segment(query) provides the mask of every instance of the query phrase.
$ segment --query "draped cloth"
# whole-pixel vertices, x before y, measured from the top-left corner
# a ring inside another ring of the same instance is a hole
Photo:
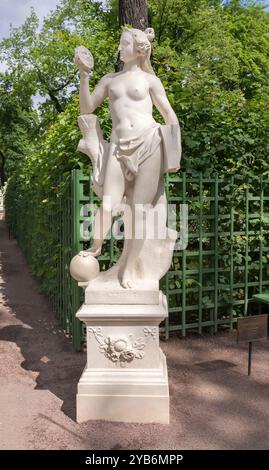
[[[159,146],[162,145],[163,153],[163,172],[175,172],[180,168],[181,148],[179,125],[159,125],[157,124],[146,130],[138,136],[131,139],[119,139],[115,150],[115,154],[118,160],[122,162],[125,168],[124,173],[127,180],[132,181],[137,174],[140,165],[147,159],[153,156]]]
[[[159,126],[155,126],[143,132],[140,136],[134,137],[131,139],[120,139],[116,146],[115,153],[117,159],[123,163],[124,171],[125,176],[128,181],[132,181],[137,174],[140,166],[143,162],[154,154],[159,146],[161,141],[161,136],[159,130]]]
[[[138,173],[140,165],[148,158],[153,158],[158,146],[162,145],[163,165],[163,172],[176,172],[180,168],[181,150],[180,128],[177,124],[163,125],[156,123],[152,126],[144,130],[138,135],[129,139],[120,139],[116,142],[109,143],[104,140],[98,119],[94,114],[80,116],[78,120],[83,136],[79,144],[78,149],[89,156],[93,164],[93,174],[92,179],[93,185],[93,189],[98,196],[102,198],[103,186],[105,178],[107,161],[109,157],[118,159],[123,165],[124,175],[128,181],[132,181]]]

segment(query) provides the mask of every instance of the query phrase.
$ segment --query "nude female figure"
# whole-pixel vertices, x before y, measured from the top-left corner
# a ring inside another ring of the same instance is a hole
[[[133,213],[137,204],[153,204],[156,199],[158,189],[163,178],[163,157],[161,144],[152,147],[152,143],[156,136],[155,131],[158,126],[152,115],[154,104],[168,125],[179,125],[177,117],[168,100],[160,80],[156,77],[150,64],[151,42],[153,35],[153,30],[149,29],[144,32],[134,29],[124,28],[121,36],[119,49],[120,57],[124,64],[123,71],[106,75],[100,81],[91,95],[89,91],[89,72],[80,66],[80,107],[81,115],[91,114],[108,97],[112,121],[112,131],[103,187],[103,202],[95,217],[94,240],[92,247],[88,251],[91,255],[96,256],[100,254],[102,245],[111,225],[111,216],[113,209],[119,205],[125,195]],[[134,286],[135,278],[133,267],[138,247],[137,243],[133,250],[131,245],[120,282],[123,287],[130,288]],[[142,152],[144,135],[148,141],[147,146],[154,150],[153,154]],[[128,164],[133,165],[132,156],[137,161],[136,170],[130,172],[124,163],[124,157]],[[135,225],[141,223],[143,216],[136,211]],[[117,147],[121,148],[121,154],[126,150],[126,157],[116,153]],[[130,145],[133,150],[128,156],[128,149]]]

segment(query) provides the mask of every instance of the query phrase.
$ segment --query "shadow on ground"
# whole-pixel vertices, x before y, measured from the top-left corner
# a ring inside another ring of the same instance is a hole
[[[0,220],[0,239],[2,278],[0,289],[2,296],[2,306],[0,306],[0,341],[10,341],[16,343],[19,348],[24,359],[20,366],[26,370],[36,372],[36,389],[47,389],[63,401],[62,411],[70,417],[75,420],[75,399],[77,382],[83,370],[86,360],[85,353],[74,353],[70,340],[66,338],[60,325],[50,307],[47,298],[38,291],[38,285],[34,279],[29,273],[24,259],[14,239],[9,239],[5,222]]]

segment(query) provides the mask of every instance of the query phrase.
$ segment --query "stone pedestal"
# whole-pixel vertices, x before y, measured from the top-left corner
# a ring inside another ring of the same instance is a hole
[[[85,323],[87,331],[87,364],[78,384],[77,403],[77,422],[81,423],[88,420],[101,420],[146,423],[169,423],[169,394],[166,361],[165,357],[159,346],[159,324],[168,315],[166,298],[160,291],[157,300],[150,296],[152,303],[143,303],[131,304],[84,303],[77,313],[77,317]]]

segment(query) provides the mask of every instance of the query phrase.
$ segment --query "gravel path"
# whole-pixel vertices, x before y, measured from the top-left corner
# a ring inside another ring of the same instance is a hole
[[[0,449],[163,449],[269,449],[269,341],[262,341],[253,346],[253,376],[246,376],[247,360],[247,346],[236,346],[235,332],[222,333],[216,336],[193,336],[186,339],[174,338],[161,345],[167,356],[171,399],[171,425],[145,425],[102,422],[90,422],[78,425],[74,420],[76,385],[86,361],[85,353],[75,353],[54,316],[45,297],[38,292],[38,285],[30,273],[15,240],[8,238],[8,231],[4,221],[0,219]]]

